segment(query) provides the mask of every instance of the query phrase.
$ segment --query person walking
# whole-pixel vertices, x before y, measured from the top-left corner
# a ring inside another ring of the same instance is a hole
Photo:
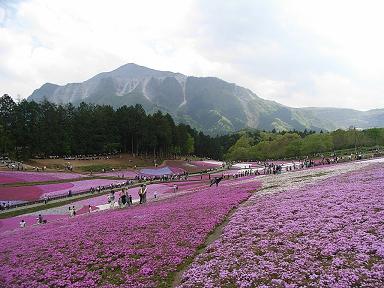
[[[24,219],[22,219],[20,223],[20,227],[23,228],[27,227],[26,226],[26,223]]]
[[[143,187],[143,183],[140,187],[138,192],[139,196],[139,204],[143,204],[143,192],[144,188]]]
[[[216,186],[217,188],[218,186],[218,185],[221,181],[223,178],[224,177],[218,177],[220,178],[215,177],[211,182],[210,187],[215,184]]]
[[[127,197],[125,191],[121,194],[121,199],[122,207],[125,207],[127,203]]]
[[[37,218],[37,224],[43,224],[43,218],[41,214],[39,214]]]
[[[115,206],[115,196],[113,190],[110,194],[110,208],[114,208]]]
[[[147,201],[147,188],[145,184],[144,183],[143,192],[143,203],[146,203]]]

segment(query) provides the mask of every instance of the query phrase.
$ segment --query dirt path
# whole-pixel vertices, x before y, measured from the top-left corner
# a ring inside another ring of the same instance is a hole
[[[246,199],[237,207],[231,210],[227,215],[221,224],[218,225],[208,236],[204,243],[196,252],[194,256],[182,265],[181,269],[174,274],[173,281],[171,287],[177,287],[181,282],[182,278],[182,274],[188,269],[190,265],[198,255],[204,253],[208,246],[215,241],[222,235],[223,231],[223,230],[228,223],[232,215],[236,212],[238,208],[246,203],[248,199]]]

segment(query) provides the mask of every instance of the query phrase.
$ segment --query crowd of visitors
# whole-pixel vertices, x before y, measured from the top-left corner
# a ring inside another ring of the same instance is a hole
[[[25,169],[24,165],[20,162],[12,160],[7,157],[0,156],[0,166],[3,166],[13,171],[24,171]]]
[[[133,203],[132,195],[127,192],[129,191],[125,188],[123,188],[119,193],[118,195],[117,202],[119,208],[122,208],[127,206],[131,206]],[[113,191],[111,191],[109,195],[107,197],[108,204],[110,205],[110,208],[114,208],[116,207],[115,202],[116,204],[116,198],[115,194],[117,194]]]
[[[110,159],[117,156],[116,155],[119,153],[104,153],[100,154],[94,154],[84,155],[86,154],[78,155],[68,155],[64,156],[52,155],[48,156],[48,159],[60,159],[62,158],[66,160],[93,160],[106,159]],[[34,158],[39,159],[43,159],[47,157],[40,157],[37,156]]]
[[[5,202],[0,202],[0,211],[2,210],[6,210],[11,208],[12,207],[9,201]]]
[[[174,181],[181,180],[188,180],[189,174],[188,172],[183,172],[183,173],[168,175],[160,175],[162,176],[155,175],[151,176],[145,175],[138,175],[133,179],[139,182],[148,181],[154,181],[158,180],[162,182]]]

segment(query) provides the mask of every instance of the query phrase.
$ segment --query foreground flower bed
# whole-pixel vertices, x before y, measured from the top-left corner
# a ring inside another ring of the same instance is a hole
[[[332,178],[302,188],[264,196],[254,195],[250,200],[250,204],[241,208],[235,213],[219,239],[207,248],[206,252],[197,257],[189,269],[184,273],[180,287],[384,287],[384,167],[377,165],[366,169]]]
[[[209,232],[222,221],[227,213],[248,197],[250,192],[260,187],[260,183],[253,181],[239,183],[229,182],[217,187],[207,188],[199,191],[162,201],[111,212],[101,212],[75,218],[63,220],[41,226],[2,233],[0,239],[0,287],[7,287],[113,287],[121,285],[125,287],[163,287],[169,284],[169,277],[183,261],[194,254],[198,246],[202,245]]]

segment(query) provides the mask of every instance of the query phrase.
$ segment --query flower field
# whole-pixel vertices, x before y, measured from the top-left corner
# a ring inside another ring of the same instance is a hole
[[[115,177],[125,179],[134,179],[137,175],[137,173],[135,171],[131,170],[122,170],[120,171],[110,171],[108,172],[95,174],[95,176],[100,176]]]
[[[97,286],[110,287],[165,287],[169,285],[170,277],[180,264],[195,253],[196,249],[203,243],[210,231],[224,219],[225,215],[242,201],[248,198],[250,192],[260,187],[260,183],[255,181],[239,181],[216,187],[201,189],[199,191],[131,208],[106,212],[94,213],[80,217],[60,220],[40,226],[2,233],[0,240],[0,287],[93,287]]]
[[[210,169],[214,168],[218,168],[222,167],[223,163],[224,162],[219,161],[209,160],[205,160],[201,161],[192,161],[189,163],[200,168]]]
[[[177,192],[186,192],[192,189],[201,189],[202,187],[206,188],[208,184],[196,181],[191,182],[173,182],[147,185],[147,201],[154,199],[154,193],[156,192],[158,198],[160,198],[164,195],[171,193],[173,194],[173,186],[175,183],[178,187]],[[74,202],[74,205],[86,205],[86,206],[90,205],[95,206],[107,203],[107,195],[100,196],[76,202]],[[133,201],[139,200],[138,194],[140,187],[134,187],[128,189],[128,194],[132,195]],[[118,193],[115,194],[118,196]]]
[[[157,192],[157,198],[160,199],[164,195],[171,193],[173,194],[173,183],[152,184],[147,185],[147,200],[150,201],[154,199],[154,193]],[[70,205],[75,205],[76,209],[80,209],[84,206],[88,207],[88,205],[95,206],[101,205],[107,203],[107,195],[103,195],[91,198],[74,202]],[[191,191],[193,189],[198,189],[202,187],[206,188],[207,184],[195,181],[191,183],[189,182],[177,182],[178,187],[178,193]],[[138,194],[140,187],[134,187],[128,189],[128,194],[131,195],[134,202],[139,200],[139,196]],[[69,213],[66,206],[65,206],[60,213],[65,214]],[[117,197],[120,193],[115,193]],[[58,208],[54,208],[53,210],[58,210]]]
[[[384,287],[384,166],[380,163],[359,171],[344,174],[296,189],[292,189],[276,194],[261,195],[257,194],[251,197],[247,204],[236,211],[220,238],[209,246],[203,254],[199,255],[183,275],[180,287]]]
[[[36,217],[40,214],[44,215],[44,218],[49,221],[68,217],[69,213],[68,208],[68,204],[63,206],[57,207],[39,211],[31,213],[32,214],[18,216],[4,219],[0,219],[0,233],[6,231],[17,229],[19,228],[19,223],[23,218],[27,223],[28,225],[36,223]],[[178,188],[176,195],[173,192],[173,183],[151,184],[147,186],[147,200],[150,201],[154,200],[154,193],[156,190],[157,196],[156,200],[162,199],[165,196],[175,196],[177,195],[196,191],[207,187],[207,183],[195,181],[186,182],[177,182]],[[108,194],[107,194],[73,202],[69,206],[75,206],[78,215],[90,212],[87,206],[91,205],[93,211],[100,209],[96,206],[108,204],[107,200]],[[138,202],[139,197],[138,195],[139,187],[137,187],[128,189],[128,193],[133,196],[133,203]]]
[[[105,186],[112,184],[116,184],[121,183],[121,180],[95,179],[89,179],[91,180],[86,180],[63,183],[53,184],[49,184],[29,186],[5,187],[0,187],[0,201],[31,201],[40,199],[45,196],[61,195],[66,193],[70,190],[74,193],[86,190],[88,190],[92,187]]]
[[[85,177],[85,175],[75,173],[53,172],[33,172],[11,171],[0,171],[0,184],[5,184],[21,182],[42,182],[59,180],[68,179],[75,179]]]

